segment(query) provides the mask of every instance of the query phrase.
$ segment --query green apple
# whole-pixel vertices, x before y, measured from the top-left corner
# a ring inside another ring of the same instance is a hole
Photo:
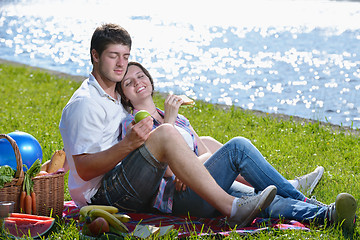
[[[145,110],[142,110],[138,111],[135,115],[135,123],[137,123],[143,119],[149,116],[151,116],[150,113]]]

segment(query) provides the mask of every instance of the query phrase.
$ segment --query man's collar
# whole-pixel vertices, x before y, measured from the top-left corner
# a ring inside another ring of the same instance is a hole
[[[89,75],[89,84],[90,84],[96,88],[99,93],[99,95],[103,97],[107,97],[108,98],[116,103],[119,103],[120,98],[120,94],[116,92],[118,100],[115,99],[105,92],[105,91],[100,85],[96,79],[92,74],[91,72]]]

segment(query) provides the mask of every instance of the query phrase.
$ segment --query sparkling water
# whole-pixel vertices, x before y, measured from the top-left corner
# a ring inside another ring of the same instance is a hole
[[[144,0],[136,1],[117,1],[105,0],[93,1],[47,0],[39,1],[1,0],[0,5],[0,58],[75,75],[87,76],[91,69],[89,53],[90,38],[95,28],[102,23],[109,22],[118,23],[129,31],[133,39],[131,60],[138,61],[148,68],[155,80],[155,90],[162,92],[171,92],[177,94],[186,94],[191,97],[213,103],[239,106],[243,108],[297,116],[360,129],[360,2],[332,1],[278,1],[253,0],[243,1],[234,0],[212,1],[195,0],[169,1]]]

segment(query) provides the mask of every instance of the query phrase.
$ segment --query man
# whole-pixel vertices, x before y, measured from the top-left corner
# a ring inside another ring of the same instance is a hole
[[[89,78],[83,82],[64,108],[59,127],[63,140],[68,163],[70,169],[68,183],[71,197],[79,207],[89,204],[110,204],[127,211],[148,211],[168,164],[177,177],[222,214],[228,216],[230,221],[242,226],[246,225],[271,203],[276,193],[276,187],[270,186],[264,189],[261,193],[246,199],[236,198],[226,193],[215,181],[189,148],[177,130],[171,125],[165,124],[152,131],[153,122],[151,117],[146,118],[131,127],[123,140],[118,141],[120,123],[127,114],[120,102],[120,97],[116,90],[116,84],[122,80],[126,71],[131,48],[131,39],[126,30],[115,24],[105,24],[96,29],[92,37],[90,51],[93,68]]]

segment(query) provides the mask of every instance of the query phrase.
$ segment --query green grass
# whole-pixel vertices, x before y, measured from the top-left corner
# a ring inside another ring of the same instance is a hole
[[[291,119],[287,121],[274,118],[266,115],[260,116],[251,112],[232,107],[225,110],[219,106],[197,101],[195,107],[182,109],[181,113],[188,117],[200,136],[209,135],[224,143],[236,136],[242,136],[250,139],[270,163],[285,177],[289,179],[305,174],[313,170],[318,165],[325,166],[325,173],[319,185],[314,192],[317,199],[325,203],[330,203],[334,201],[337,194],[341,192],[349,192],[358,200],[360,196],[360,153],[359,134],[341,129],[335,132],[331,127],[316,122],[312,123],[298,122]],[[30,133],[40,142],[43,150],[43,161],[50,159],[55,150],[63,148],[61,137],[58,126],[63,108],[75,90],[81,84],[69,78],[60,78],[45,72],[26,67],[0,64],[0,94],[1,98],[0,111],[0,133],[8,133],[18,130]],[[323,229],[313,228],[310,232],[298,231],[280,231],[274,230],[246,237],[250,239],[341,239],[342,235],[338,230],[330,228]],[[47,238],[54,239],[78,239],[79,235],[75,224],[68,224],[58,221],[54,232]],[[159,94],[154,95],[159,107],[163,108],[163,97]],[[65,200],[71,200],[66,183],[65,185]],[[359,223],[357,225],[355,236],[359,236]],[[244,238],[232,234],[231,239]],[[0,236],[1,240],[5,236]]]

